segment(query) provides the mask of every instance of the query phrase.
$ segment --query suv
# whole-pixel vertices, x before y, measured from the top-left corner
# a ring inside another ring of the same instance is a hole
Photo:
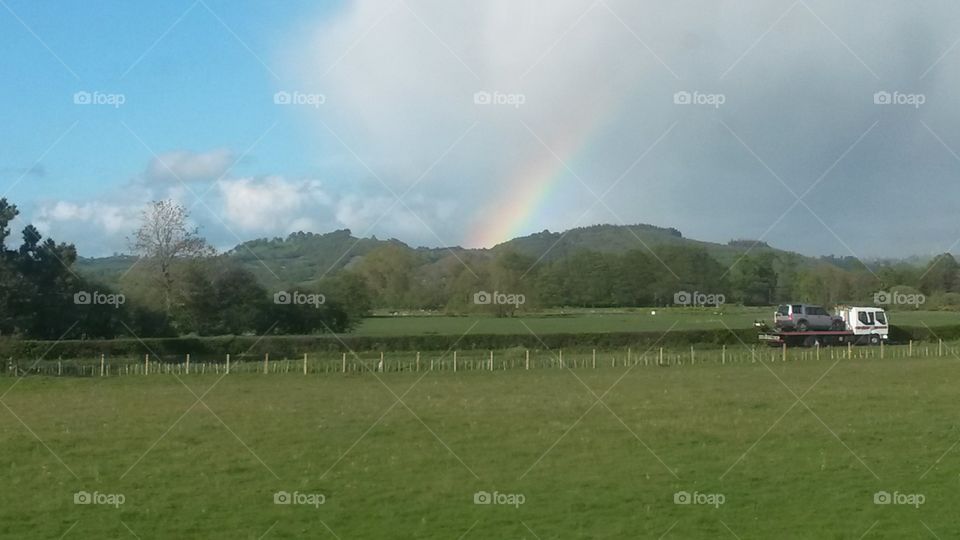
[[[812,330],[842,330],[846,327],[842,318],[831,315],[822,306],[803,304],[787,304],[778,306],[775,316],[775,327],[780,330],[794,330],[800,332]]]

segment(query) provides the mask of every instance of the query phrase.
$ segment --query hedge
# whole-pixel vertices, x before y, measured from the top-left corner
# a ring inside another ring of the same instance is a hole
[[[630,347],[641,349],[652,346],[674,347],[696,345],[718,346],[722,345],[737,346],[757,344],[757,329],[751,328],[734,330],[722,329],[661,332],[572,333],[546,334],[541,336],[509,334],[387,336],[340,336],[326,335],[304,336],[236,336],[95,340],[66,340],[58,342],[8,339],[0,340],[0,358],[33,359],[42,357],[47,359],[109,356],[122,357],[150,355],[159,360],[178,361],[188,353],[199,361],[220,360],[230,353],[236,361],[261,358],[265,352],[276,358],[295,358],[305,353],[391,351],[444,351],[454,348],[461,350],[499,350],[511,348],[544,349],[608,349]],[[891,329],[891,342],[900,343],[938,339],[953,340],[960,339],[960,325],[933,328],[896,326]]]

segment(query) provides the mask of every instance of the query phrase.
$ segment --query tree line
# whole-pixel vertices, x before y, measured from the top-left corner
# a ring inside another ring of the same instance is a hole
[[[869,267],[855,258],[821,258],[817,263],[797,255],[766,249],[744,254],[732,264],[722,264],[701,247],[669,244],[608,254],[584,249],[548,261],[511,250],[467,251],[439,258],[394,242],[379,246],[330,275],[298,283],[264,280],[226,254],[217,254],[189,223],[186,209],[170,201],[154,201],[143,213],[140,226],[130,237],[130,249],[139,256],[112,287],[78,274],[73,267],[78,255],[74,246],[45,239],[32,224],[24,228],[18,245],[12,245],[10,224],[18,215],[17,207],[0,198],[0,335],[41,339],[86,338],[339,333],[348,331],[373,310],[425,310],[455,314],[479,313],[508,316],[540,309],[668,306],[697,300],[693,293],[729,304],[760,306],[793,301],[823,304],[891,302],[890,309],[960,309],[960,266],[951,254],[940,255],[925,265],[879,263]],[[923,298],[923,303],[897,304],[896,298]],[[313,275],[323,275],[325,268],[316,268]]]

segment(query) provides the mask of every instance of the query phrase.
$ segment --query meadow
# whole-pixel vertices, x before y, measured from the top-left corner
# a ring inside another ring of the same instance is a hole
[[[439,369],[330,372],[275,369],[263,376],[252,363],[228,375],[197,371],[143,376],[0,378],[0,468],[0,538],[136,537],[141,538],[878,538],[958,537],[957,519],[960,426],[956,422],[956,390],[960,374],[955,348],[924,344],[911,351],[904,347],[875,348],[823,349],[818,361],[811,350],[790,350],[786,362],[777,350],[730,350],[723,363],[715,350],[688,360],[680,350],[667,368],[639,360],[660,355],[637,350],[627,366],[622,351],[601,351],[596,369],[589,353],[570,354],[564,362],[509,369]],[[496,357],[520,357],[520,351],[498,351]]]

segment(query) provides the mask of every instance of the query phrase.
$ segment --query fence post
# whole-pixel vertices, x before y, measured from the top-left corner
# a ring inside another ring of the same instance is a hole
[[[726,350],[726,344],[722,345],[722,349],[721,364],[724,365],[725,365]]]
[[[308,372],[307,360],[308,356],[307,353],[304,353],[303,362],[303,372],[305,376]]]
[[[263,373],[268,375],[269,363],[269,353],[267,352],[264,357]]]
[[[230,353],[226,354],[226,368],[225,370],[226,374],[229,374],[230,372]]]
[[[186,356],[186,374],[189,375],[190,371],[190,356],[189,352]]]
[[[146,354],[145,355],[145,360],[144,367],[145,365],[144,375],[150,374],[149,373],[149,353],[148,353]]]
[[[493,350],[490,350],[489,359],[489,370],[492,371],[494,370],[494,354]]]
[[[62,373],[62,367],[61,362],[62,361],[58,360],[58,370],[57,372],[59,377]]]
[[[663,347],[660,347],[659,350],[659,354],[658,365],[661,366],[663,365]]]
[[[908,349],[908,356],[912,358],[913,342],[912,338],[909,342]]]
[[[595,369],[596,369],[596,349],[593,349],[592,354],[592,368]]]
[[[530,370],[530,358],[529,349],[527,349],[525,353],[525,366],[526,370]]]
[[[346,352],[342,353],[342,373],[345,373],[346,371]]]
[[[457,350],[453,350],[453,371],[456,372],[457,370],[457,360],[458,354]],[[432,364],[432,359],[431,362],[431,370],[433,369]]]
[[[628,347],[627,356],[627,365],[631,364],[630,363],[632,354],[631,349],[632,348]]]
[[[848,360],[852,358],[852,342],[849,342],[848,340],[848,345],[847,358]]]
[[[420,351],[417,351],[416,358],[416,371],[419,372],[420,370]]]
[[[105,354],[101,353],[100,366],[100,375],[102,378],[105,374]]]
[[[563,351],[561,348],[559,351],[559,364],[561,369],[565,368],[564,367],[563,358]]]
[[[942,356],[942,346],[943,344],[942,339],[939,339],[938,342],[938,356]]]
[[[691,344],[690,350],[691,354],[691,365],[694,365],[695,363],[695,357],[694,348]]]

